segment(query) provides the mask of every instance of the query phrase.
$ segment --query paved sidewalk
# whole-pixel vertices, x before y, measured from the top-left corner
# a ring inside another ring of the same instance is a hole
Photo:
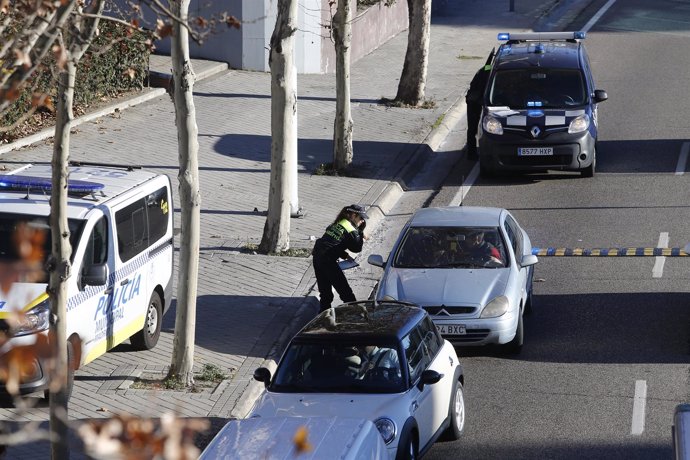
[[[164,373],[171,359],[175,312],[167,313],[158,347],[148,352],[132,352],[126,342],[78,371],[68,413],[75,423],[109,417],[114,413],[156,417],[169,410],[185,417],[209,418],[216,430],[230,417],[244,417],[262,387],[250,379],[255,368],[274,365],[288,339],[318,311],[311,259],[252,255],[241,251],[246,245],[260,243],[267,205],[270,162],[270,74],[220,69],[213,63],[195,61],[201,78],[194,87],[199,130],[202,207],[201,259],[198,299],[195,366],[200,369],[206,362],[221,367],[230,377],[215,388],[192,393],[130,389],[132,381],[143,374]],[[372,220],[367,232],[372,232],[404,191],[409,180],[432,155],[453,123],[464,122],[463,96],[473,74],[496,44],[496,32],[556,29],[590,0],[514,0],[516,12],[508,12],[509,0],[435,0],[426,96],[436,104],[432,109],[389,108],[376,103],[382,97],[394,98],[404,58],[407,34],[402,33],[352,66],[351,79],[356,177],[336,177],[313,175],[318,166],[332,160],[332,134],[335,104],[335,75],[299,75],[299,199],[306,216],[291,221],[291,247],[309,248],[342,206],[355,202],[371,207]],[[177,194],[177,143],[172,102],[167,94],[154,89],[126,110],[108,111],[73,128],[71,160],[137,164],[170,175]],[[50,162],[52,150],[50,140],[42,140],[26,148],[0,150],[0,164],[13,169],[26,162]],[[22,413],[7,403],[0,404],[0,420],[44,421],[48,418],[48,405],[41,400],[36,408]],[[8,458],[49,458],[50,450],[46,441],[9,448]],[[357,277],[371,276],[354,270],[352,274],[358,297],[368,297],[372,283],[358,283]],[[155,57],[151,68],[166,73],[167,61]],[[85,458],[78,442],[73,438],[72,458]]]

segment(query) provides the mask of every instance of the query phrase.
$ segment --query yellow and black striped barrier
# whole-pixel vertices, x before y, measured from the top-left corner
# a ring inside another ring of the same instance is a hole
[[[656,257],[660,256],[667,257],[684,257],[690,255],[682,248],[639,247],[623,248],[597,248],[593,249],[577,248],[561,248],[550,247],[546,248],[532,248],[532,255],[544,257]]]

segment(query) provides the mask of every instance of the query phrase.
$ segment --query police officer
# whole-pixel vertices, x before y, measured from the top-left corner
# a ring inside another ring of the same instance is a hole
[[[362,206],[354,204],[346,207],[341,210],[333,223],[328,226],[323,236],[317,240],[312,252],[313,258],[313,263],[320,295],[320,312],[330,308],[334,298],[332,288],[336,290],[343,302],[356,301],[355,296],[342,270],[338,264],[338,259],[352,259],[346,251],[347,250],[357,253],[361,251],[365,239],[364,232],[368,216]]]
[[[475,73],[465,97],[467,108],[467,154],[470,159],[477,159],[476,137],[483,104],[483,99],[491,69],[491,64],[495,50],[492,50],[484,66]]]

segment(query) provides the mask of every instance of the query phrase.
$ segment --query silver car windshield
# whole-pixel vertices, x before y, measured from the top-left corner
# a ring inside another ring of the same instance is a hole
[[[393,347],[371,344],[327,343],[291,344],[278,368],[270,389],[277,392],[358,393],[397,393],[404,390],[398,351]]]
[[[489,102],[490,106],[506,106],[514,109],[555,108],[573,107],[583,105],[587,102],[587,93],[582,74],[579,70],[571,69],[557,69],[527,68],[521,69],[503,70],[496,73],[490,85]]]
[[[406,233],[394,257],[393,266],[397,268],[504,268],[507,261],[504,244],[497,227],[447,227],[410,227]]]

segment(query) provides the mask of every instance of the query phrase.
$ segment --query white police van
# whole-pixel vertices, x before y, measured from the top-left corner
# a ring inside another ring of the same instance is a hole
[[[173,210],[170,180],[167,176],[129,166],[116,167],[94,163],[72,163],[69,168],[67,213],[72,249],[72,271],[68,279],[67,328],[70,391],[72,372],[129,338],[134,349],[152,349],[158,341],[163,316],[171,303],[173,262]],[[34,343],[38,334],[46,334],[49,326],[50,306],[46,289],[49,277],[45,264],[51,253],[50,205],[51,165],[27,165],[0,177],[0,330],[12,337],[0,349],[0,356],[14,347]],[[32,363],[23,363],[19,392],[28,393],[46,389],[49,381],[45,364],[37,359]],[[16,312],[22,312],[20,325],[8,320],[17,317]]]

